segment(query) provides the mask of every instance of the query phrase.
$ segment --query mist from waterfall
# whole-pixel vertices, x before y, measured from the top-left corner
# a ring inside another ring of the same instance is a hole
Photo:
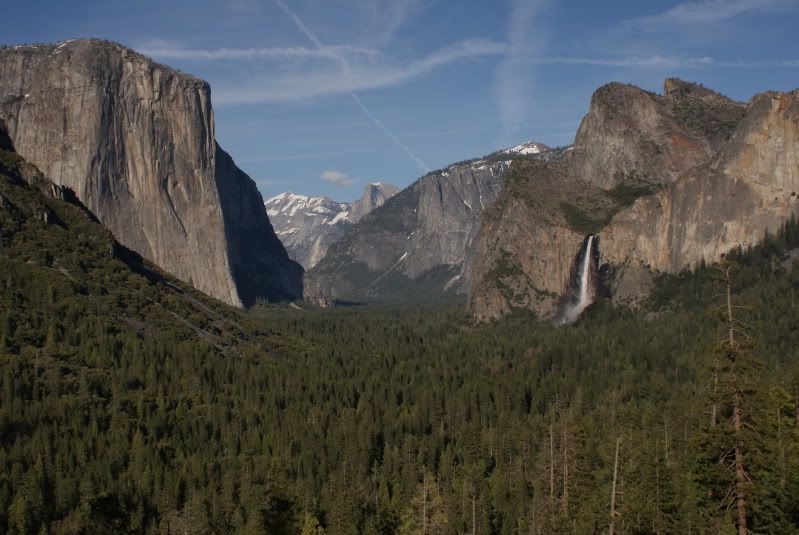
[[[577,300],[573,302],[568,303],[563,310],[559,323],[562,324],[570,324],[576,321],[585,309],[594,302],[595,296],[592,285],[591,276],[593,246],[595,235],[589,235],[586,241],[585,248],[583,252],[579,272]]]

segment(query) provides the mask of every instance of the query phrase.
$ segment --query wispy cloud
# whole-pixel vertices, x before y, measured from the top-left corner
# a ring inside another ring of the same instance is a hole
[[[531,54],[540,54],[548,43],[549,33],[541,22],[541,17],[548,5],[547,0],[514,0],[508,19],[508,45],[505,49],[505,57],[498,68],[495,81],[496,98],[503,129],[503,142],[515,135],[527,118],[529,104],[532,100],[533,74],[533,62],[527,61]]]
[[[501,54],[506,48],[506,44],[485,40],[467,40],[439,50],[404,65],[395,65],[374,62],[358,63],[348,61],[343,66],[340,57],[337,65],[323,66],[275,75],[261,76],[233,85],[221,85],[214,93],[214,101],[219,104],[231,104],[296,101],[330,95],[394,87],[431,73],[438,68],[464,59]]]
[[[743,14],[758,12],[771,12],[783,10],[797,5],[796,0],[700,0],[680,3],[663,12],[626,21],[627,25],[641,30],[652,31],[661,31],[668,30],[676,26],[696,26],[728,20]]]
[[[326,170],[321,173],[320,179],[329,182],[339,187],[349,187],[353,185],[357,182],[357,179],[351,177],[347,174],[339,171],[331,170]]]
[[[214,102],[221,104],[238,104],[262,102],[281,102],[310,99],[328,95],[342,94],[397,86],[430,73],[441,67],[463,59],[501,54],[507,48],[504,43],[482,40],[467,40],[442,49],[404,65],[392,65],[381,63],[360,63],[348,62],[343,67],[340,62],[337,66],[325,68],[321,67],[282,74],[256,77],[248,81],[238,83],[234,86],[222,84],[214,93]]]
[[[564,65],[578,65],[632,68],[651,68],[674,69],[678,68],[697,69],[714,67],[751,69],[760,68],[799,68],[799,60],[761,60],[751,61],[719,60],[712,57],[674,57],[654,55],[643,57],[607,58],[573,57],[539,57],[526,59],[531,63],[539,65],[553,64]]]
[[[420,158],[406,145],[399,140],[396,135],[366,107],[356,93],[354,87],[349,87],[348,91],[351,97],[369,119],[378,127],[419,166],[422,170],[427,172],[430,170],[426,163]],[[275,2],[295,24],[300,31],[320,50],[325,48],[325,46],[316,35],[288,5],[284,0],[275,0]],[[338,57],[345,80],[351,81],[353,76],[351,63],[343,56]]]
[[[373,17],[382,22],[380,42],[385,43],[389,42],[400,27],[402,27],[411,17],[415,13],[419,10],[423,2],[422,0],[384,0],[380,2],[373,0],[367,0],[366,4],[371,6],[373,10]]]
[[[289,155],[267,156],[245,159],[236,159],[241,163],[252,163],[276,161],[307,160],[311,159],[326,158],[336,156],[351,154],[356,154],[374,152],[378,152],[386,149],[375,147],[359,147],[361,148],[346,149],[331,151],[326,151]]]
[[[339,45],[320,48],[292,47],[246,48],[223,48],[210,50],[206,49],[190,49],[175,47],[146,48],[139,50],[144,54],[155,58],[164,59],[192,60],[201,61],[228,60],[261,58],[276,59],[325,59],[336,60],[343,55],[360,55],[373,58],[381,53],[376,49],[356,47],[349,45]]]

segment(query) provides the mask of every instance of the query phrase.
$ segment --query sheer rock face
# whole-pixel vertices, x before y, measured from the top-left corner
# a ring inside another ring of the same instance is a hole
[[[639,199],[634,205],[620,212],[602,232],[603,261],[615,264],[630,264],[635,270],[642,265],[658,271],[675,272],[704,260],[715,261],[732,248],[757,244],[766,231],[775,232],[799,207],[799,90],[788,93],[769,93],[758,95],[751,100],[745,117],[738,125],[728,142],[711,162],[690,171],[673,184],[653,196]]]
[[[0,50],[0,118],[5,122],[16,151],[58,184],[71,188],[83,202],[123,244],[206,293],[233,305],[251,304],[257,297],[276,298],[297,297],[301,291],[301,268],[289,260],[271,228],[255,185],[216,144],[208,83],[156,63],[120,45],[96,40],[79,40],[53,45],[10,47]]]
[[[470,276],[472,260],[483,209],[495,200],[500,191],[508,162],[499,157],[491,160],[480,160],[450,166],[443,170],[428,174],[392,197],[345,232],[341,239],[334,243],[320,262],[305,275],[305,297],[314,302],[353,301],[428,300],[465,293]]]
[[[675,272],[704,260],[714,262],[732,248],[757,243],[767,230],[773,232],[799,209],[797,195],[799,188],[799,92],[758,94],[745,106],[698,85],[669,78],[660,96],[618,83],[598,89],[572,147],[538,167],[526,169],[511,167],[511,177],[494,207],[485,217],[475,262],[477,267],[470,292],[470,310],[479,319],[497,318],[516,308],[530,309],[545,317],[552,316],[569,283],[569,268],[563,263],[576,255],[585,235],[598,234],[602,275],[616,302],[634,303],[649,293],[653,271]]]

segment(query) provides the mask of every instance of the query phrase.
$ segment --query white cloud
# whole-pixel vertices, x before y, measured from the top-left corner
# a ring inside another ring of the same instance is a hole
[[[375,49],[356,47],[348,45],[339,45],[321,48],[291,47],[245,48],[224,48],[211,50],[201,49],[188,49],[171,46],[164,46],[157,48],[144,48],[139,51],[148,56],[160,59],[196,60],[227,60],[261,58],[270,59],[326,59],[335,60],[344,55],[360,55],[373,58],[381,53]]]
[[[755,12],[773,12],[796,6],[796,0],[699,0],[680,3],[661,13],[630,20],[626,23],[637,29],[648,31],[658,31],[671,29],[675,26],[693,26],[719,22],[730,19],[746,13]]]
[[[358,180],[340,171],[326,170],[321,173],[320,179],[332,183],[339,187],[348,187],[354,185]]]
[[[349,154],[354,154],[374,152],[385,150],[377,147],[357,147],[359,148],[346,149],[308,153],[288,155],[265,156],[247,159],[237,159],[236,161],[240,163],[252,163],[274,161],[302,160],[324,158]]]
[[[531,59],[532,63],[545,64],[580,65],[637,68],[696,68],[715,64],[713,58],[707,57],[683,58],[654,55],[643,57],[608,58],[570,57],[544,57]]]
[[[291,70],[287,72],[255,77],[232,85],[218,84],[214,96],[214,104],[231,104],[296,101],[334,94],[339,94],[397,86],[432,72],[438,68],[464,59],[501,54],[506,48],[506,44],[485,40],[467,40],[439,50],[404,65],[395,65],[382,62],[367,62],[351,60],[331,65]]]
[[[548,6],[548,0],[514,0],[508,19],[508,45],[505,51],[505,56],[497,71],[495,81],[495,90],[499,114],[503,127],[502,142],[514,137],[527,119],[529,105],[533,100],[532,92],[533,86],[533,62],[527,61],[531,55],[540,54],[546,46],[549,38],[549,32],[541,22],[542,14]]]

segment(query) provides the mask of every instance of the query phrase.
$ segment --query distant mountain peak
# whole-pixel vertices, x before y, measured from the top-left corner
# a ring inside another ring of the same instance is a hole
[[[550,150],[550,147],[542,143],[531,140],[522,143],[511,148],[501,151],[506,154],[525,155],[536,155]]]
[[[325,196],[311,196],[288,192],[284,192],[267,199],[264,204],[276,234],[280,238],[291,257],[308,269],[317,263],[327,251],[327,247],[340,237],[345,229],[382,204],[399,190],[396,186],[382,182],[374,182],[365,185],[361,198],[352,202],[337,202]]]

